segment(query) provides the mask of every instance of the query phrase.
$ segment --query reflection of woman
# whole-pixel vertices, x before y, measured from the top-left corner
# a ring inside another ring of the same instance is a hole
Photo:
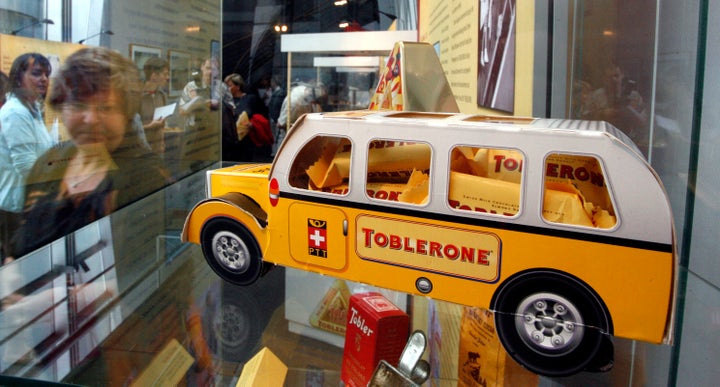
[[[4,72],[0,71],[0,108],[5,104],[6,100],[6,95],[8,88],[9,82],[9,78]]]
[[[17,226],[18,217],[23,207],[25,179],[36,159],[51,147],[52,141],[43,121],[40,104],[46,93],[51,66],[47,58],[38,53],[27,53],[16,58],[11,67],[9,75],[9,91],[6,102],[0,110],[0,242],[5,253],[9,237]]]
[[[140,91],[138,73],[133,63],[113,51],[100,47],[81,49],[68,57],[50,93],[49,102],[54,108],[58,108],[71,139],[50,150],[37,161],[29,176],[22,224],[14,239],[13,250],[16,257],[27,253],[110,213],[114,210],[163,186],[168,179],[158,157],[142,146],[132,125],[132,119],[137,114]]]

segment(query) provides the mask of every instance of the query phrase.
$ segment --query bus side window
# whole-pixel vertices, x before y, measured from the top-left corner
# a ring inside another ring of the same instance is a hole
[[[348,188],[352,144],[348,139],[343,137],[323,136],[316,136],[303,146],[296,156],[291,165],[289,173],[289,183],[292,187],[309,190],[320,191],[341,195],[347,194]]]
[[[408,142],[402,142],[391,140],[377,139],[370,142],[368,146],[366,192],[368,196],[373,199],[418,204],[425,204],[428,200],[431,152],[430,146],[424,143]]]
[[[597,158],[590,156],[553,153],[546,157],[543,205],[542,215],[545,220],[555,223],[569,224],[606,229],[614,227],[617,221],[615,212],[600,162]]]
[[[505,216],[515,216],[520,210],[520,196],[522,180],[523,154],[517,150],[488,148],[465,146],[456,146],[451,151],[448,198],[448,203],[450,207],[457,210],[487,213]]]

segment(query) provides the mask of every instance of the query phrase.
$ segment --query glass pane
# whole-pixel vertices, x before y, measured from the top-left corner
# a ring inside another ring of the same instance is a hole
[[[221,106],[231,99],[221,79],[220,26],[221,1],[207,1],[201,6],[185,4],[170,9],[158,1],[100,1],[82,0],[72,3],[47,5],[43,2],[9,2],[0,9],[2,15],[25,15],[9,19],[0,38],[3,59],[0,70],[11,78],[6,101],[0,109],[0,165],[0,180],[4,181],[0,199],[0,243],[3,255],[18,258],[144,197],[220,159]],[[168,11],[181,16],[167,18]],[[202,7],[202,16],[195,15]]]
[[[228,100],[221,77],[221,1],[170,2],[159,0],[0,1],[0,71],[11,79],[6,90],[4,82],[0,102],[0,265],[0,377],[11,376],[57,382],[78,377],[76,368],[91,363],[103,363],[103,341],[130,318],[137,306],[145,301],[169,272],[157,272],[172,260],[156,257],[163,249],[164,232],[177,238],[185,214],[180,211],[204,193],[203,183],[167,201],[160,191],[220,161],[222,103]],[[114,370],[91,373],[83,384],[122,385],[145,369],[116,367],[126,361],[113,358]],[[148,364],[159,348],[145,347]],[[182,317],[166,319],[174,322],[173,329],[181,330]],[[163,345],[168,336],[154,342]]]
[[[656,1],[646,0],[619,3],[607,0],[597,1],[579,1],[575,3],[577,16],[573,54],[573,74],[571,96],[571,118],[608,121],[629,135],[647,157],[650,140],[650,105],[653,94],[654,73],[653,73]]]

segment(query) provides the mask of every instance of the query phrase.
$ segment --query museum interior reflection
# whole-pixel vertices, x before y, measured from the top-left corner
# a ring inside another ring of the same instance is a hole
[[[0,374],[54,381],[60,381],[74,375],[78,367],[96,358],[103,342],[112,339],[116,331],[130,320],[141,306],[148,302],[154,292],[167,286],[167,280],[193,255],[184,253],[185,247],[180,245],[178,228],[183,219],[174,219],[173,215],[180,216],[187,203],[203,193],[202,172],[175,185],[151,195],[107,217],[101,219],[28,255],[9,262],[0,268],[0,297],[3,301],[0,316]],[[199,183],[198,195],[181,193],[181,188],[192,190]],[[183,289],[192,286],[189,282],[176,288]],[[184,289],[181,294],[189,296]]]
[[[283,311],[285,272],[282,268],[273,269],[255,286],[239,287],[225,283],[209,269],[198,246],[180,243],[180,231],[188,210],[204,195],[204,170],[83,228],[36,251],[0,267],[0,297],[2,304],[0,315],[0,384],[16,382],[21,378],[84,385],[141,385],[166,359],[163,354],[170,356],[178,369],[168,378],[191,385],[234,385],[246,361],[261,348],[261,339],[273,321],[284,322]],[[338,346],[310,344],[326,364],[317,364],[317,370],[335,368],[334,379],[339,381],[339,367],[342,351]],[[292,357],[309,351],[294,351],[300,341],[292,340],[293,345],[282,343],[280,354]],[[288,338],[273,334],[266,339],[280,343]],[[331,372],[322,372],[323,378],[333,378]]]

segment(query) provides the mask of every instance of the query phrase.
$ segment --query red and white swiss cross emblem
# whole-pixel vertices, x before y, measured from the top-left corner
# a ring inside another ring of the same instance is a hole
[[[322,257],[327,257],[327,221],[308,218],[308,248],[309,254]]]

